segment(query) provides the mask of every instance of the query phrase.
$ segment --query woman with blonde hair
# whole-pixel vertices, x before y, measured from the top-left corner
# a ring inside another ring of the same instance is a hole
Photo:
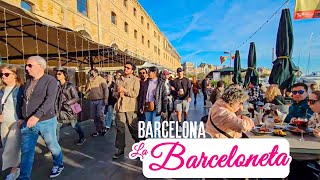
[[[198,82],[195,76],[194,75],[192,82],[192,87],[195,100],[194,98],[194,104],[198,103],[197,102],[197,94],[199,94],[199,89],[200,87]]]
[[[239,138],[243,137],[243,133],[248,132],[254,127],[253,121],[249,118],[245,116],[240,115],[236,115],[236,112],[243,109],[243,104],[248,98],[244,91],[238,88],[233,87],[226,90],[223,94],[221,98],[217,100],[215,104],[212,106],[208,115],[208,119],[206,123],[206,131],[211,137],[216,138]]]
[[[6,180],[14,180],[18,178],[20,173],[20,169],[18,167],[20,163],[21,149],[20,145],[21,137],[19,128],[23,121],[22,115],[21,113],[22,97],[24,89],[21,82],[21,78],[18,76],[17,69],[15,66],[6,65],[1,67],[1,72],[0,74],[2,82],[2,86],[0,92],[0,101],[1,99],[0,108],[1,136],[2,146],[3,144],[2,165],[2,171],[11,168],[11,174],[7,175]]]
[[[285,100],[283,96],[281,94],[280,90],[277,85],[270,85],[267,89],[265,96],[265,103],[271,103],[277,105],[283,105],[285,104]]]

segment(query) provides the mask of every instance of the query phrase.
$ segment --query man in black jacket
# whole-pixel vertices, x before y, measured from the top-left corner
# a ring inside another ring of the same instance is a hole
[[[21,130],[21,163],[20,168],[21,170],[19,179],[30,179],[34,157],[36,143],[39,135],[43,138],[53,157],[53,166],[50,178],[57,177],[61,173],[64,168],[63,163],[63,157],[60,145],[58,143],[56,133],[57,123],[57,119],[55,111],[55,104],[58,87],[58,81],[53,77],[44,73],[46,66],[46,62],[41,56],[33,56],[28,58],[26,66],[26,71],[31,78],[27,80],[23,96],[22,115],[25,121],[22,125]]]

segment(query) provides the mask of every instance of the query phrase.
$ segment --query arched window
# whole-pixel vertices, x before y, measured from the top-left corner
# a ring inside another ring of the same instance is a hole
[[[31,3],[23,0],[21,2],[21,7],[31,12],[32,10],[32,5],[30,4]]]
[[[144,44],[144,36],[142,34],[142,44]]]
[[[128,23],[126,22],[124,22],[124,31],[127,32],[128,32]]]
[[[124,0],[123,3],[124,6],[127,7],[127,0]]]
[[[136,8],[133,8],[133,15],[136,16],[137,12]]]
[[[144,24],[144,19],[142,15],[141,18],[141,24]]]
[[[150,40],[148,40],[148,48],[150,48]]]
[[[87,0],[77,0],[77,6],[78,12],[79,12],[84,15],[87,16],[88,16],[87,7]]]
[[[134,38],[137,39],[137,30],[134,30]]]
[[[111,13],[111,21],[115,26],[117,22],[116,21],[116,15],[112,10]]]
[[[149,31],[149,23],[147,23],[147,28]]]

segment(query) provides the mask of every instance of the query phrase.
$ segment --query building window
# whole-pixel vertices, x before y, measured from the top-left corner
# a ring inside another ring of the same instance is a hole
[[[21,3],[21,7],[31,12],[32,10],[32,6],[29,2],[25,1],[22,0]]]
[[[148,48],[150,48],[150,40],[148,40]]]
[[[147,28],[149,31],[149,23],[147,23]]]
[[[87,0],[77,0],[77,6],[78,12],[79,12],[84,15],[87,16],[88,16],[87,9]]]
[[[124,24],[124,31],[127,32],[128,32],[128,23],[126,21]]]
[[[142,44],[144,44],[144,36],[142,34]]]
[[[160,57],[160,49],[158,47],[158,54]]]
[[[160,35],[158,35],[158,41],[160,41]]]
[[[115,26],[117,22],[116,21],[116,15],[112,10],[111,15],[111,21]]]
[[[156,32],[154,30],[154,36],[156,39],[157,35]]]
[[[134,30],[134,38],[138,39],[137,38],[137,30]]]
[[[124,0],[123,3],[124,6],[127,7],[127,0]]]
[[[157,53],[157,48],[158,47],[154,46],[154,52]]]
[[[144,24],[144,19],[142,15],[141,18],[141,24]]]
[[[137,12],[136,8],[133,8],[133,15],[136,16]]]

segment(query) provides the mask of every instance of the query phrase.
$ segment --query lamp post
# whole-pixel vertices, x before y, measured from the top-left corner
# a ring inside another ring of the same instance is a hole
[[[230,56],[230,67],[232,67],[232,51],[228,52],[224,52],[224,54],[229,54]],[[231,71],[230,79],[230,83],[232,83],[232,73]]]
[[[224,52],[224,54],[229,54],[230,58],[230,67],[232,67],[232,51],[228,52]]]

